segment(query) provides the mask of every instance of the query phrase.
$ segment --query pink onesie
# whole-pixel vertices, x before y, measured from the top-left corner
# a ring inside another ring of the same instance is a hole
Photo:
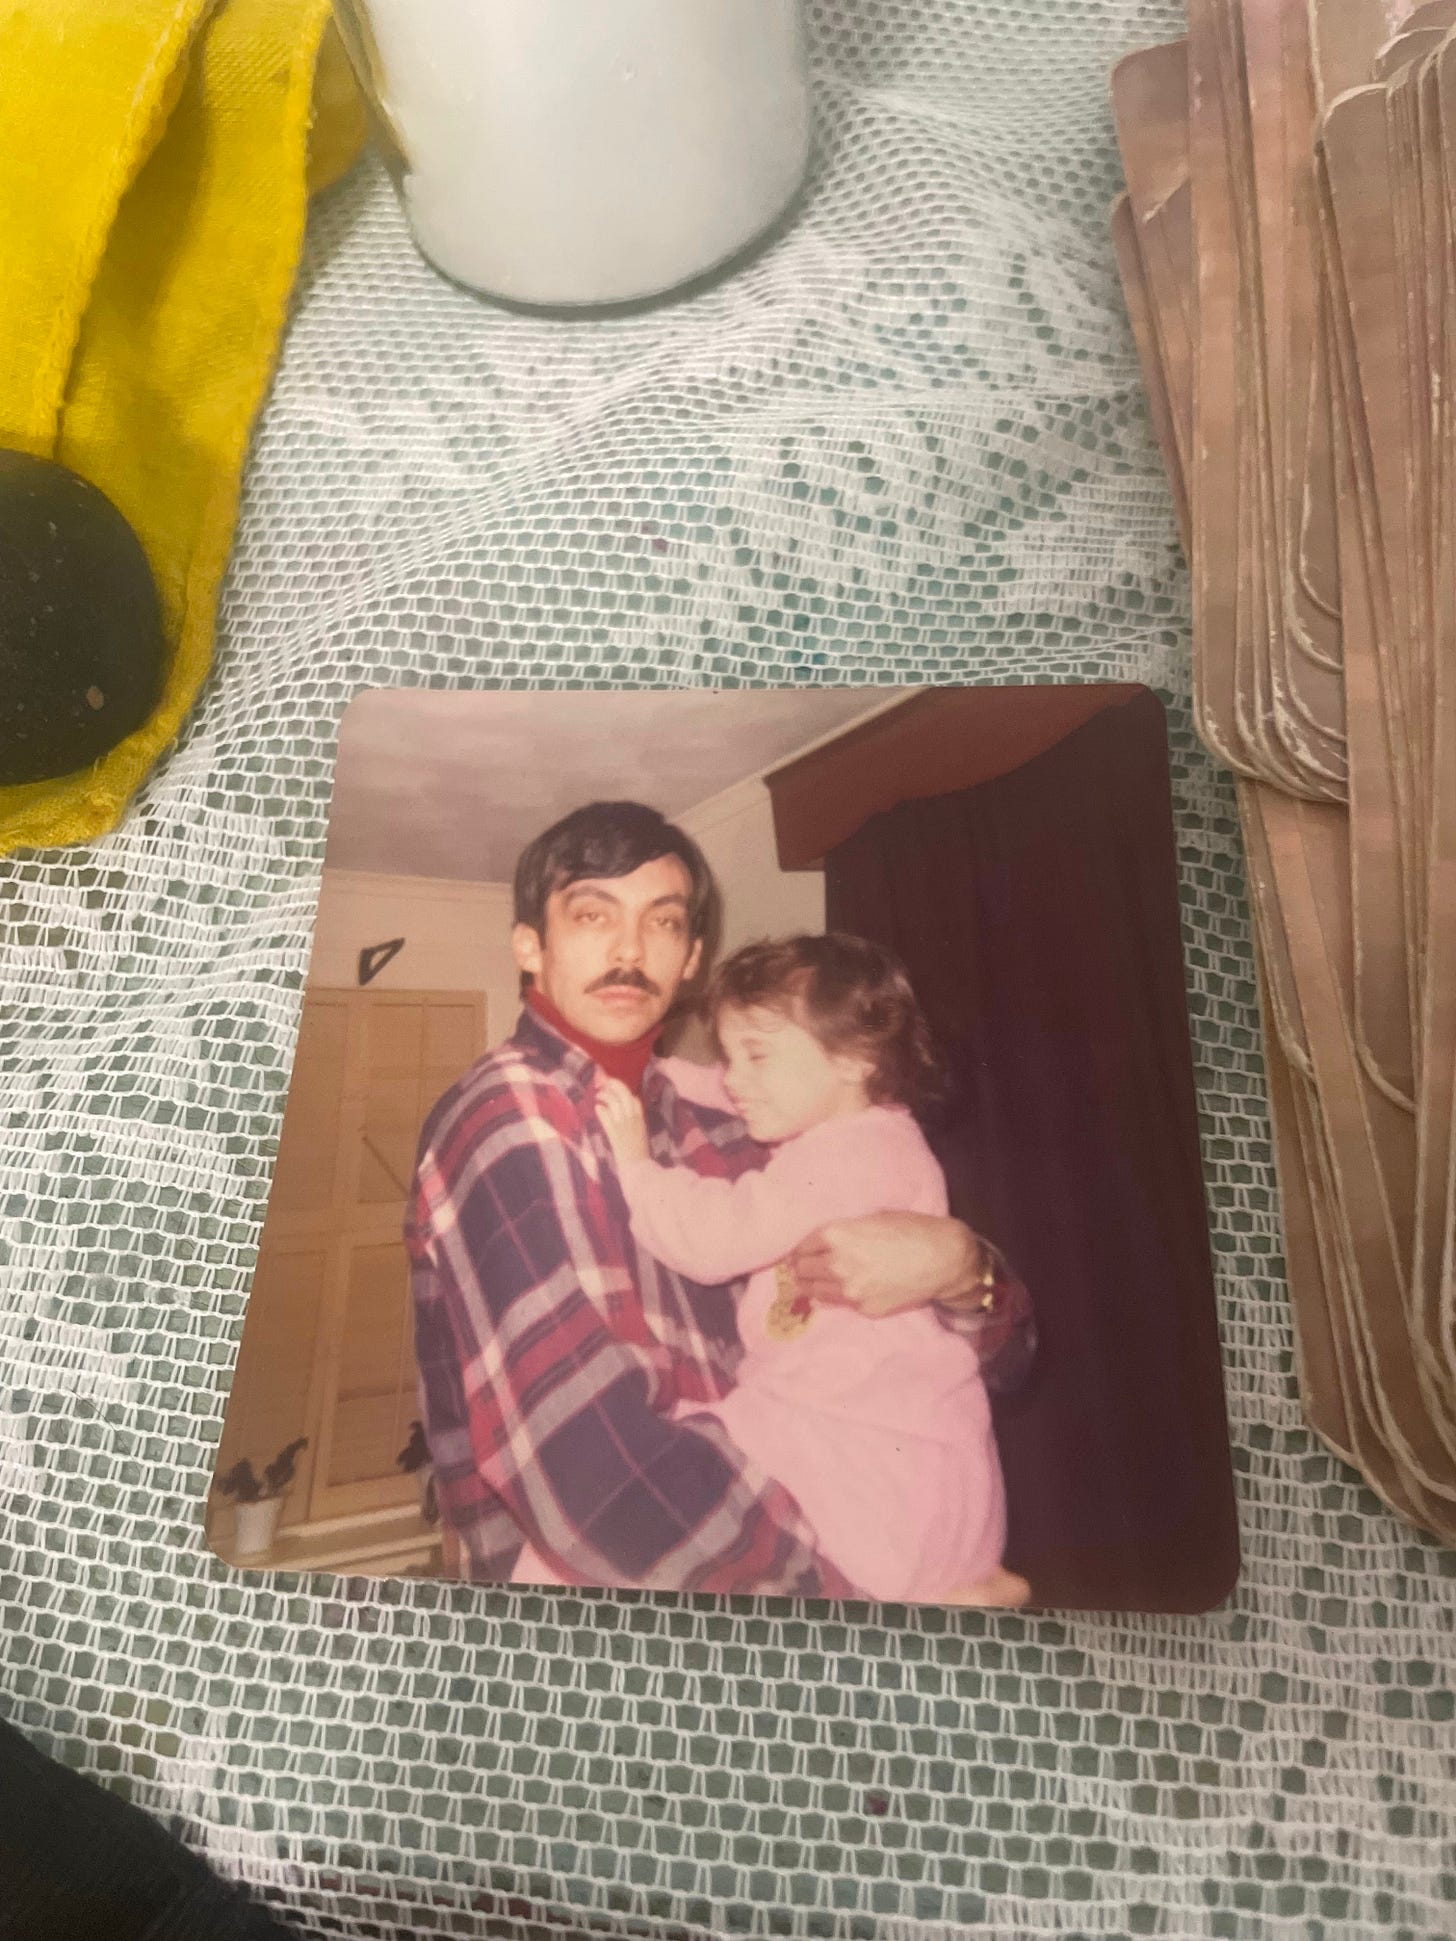
[[[816,1305],[796,1316],[774,1265],[829,1220],[887,1211],[947,1212],[944,1176],[913,1118],[904,1108],[878,1106],[824,1123],[779,1146],[763,1170],[728,1182],[646,1160],[624,1166],[620,1178],[638,1240],[666,1265],[704,1284],[751,1276],[736,1318],[745,1353],[735,1389],[720,1404],[681,1406],[678,1418],[708,1412],[723,1422],[742,1451],[795,1496],[830,1559],[862,1590],[875,1599],[931,1601],[979,1582],[1000,1565],[1005,1531],[1004,1492],[988,1403],[974,1349],[924,1308],[873,1321],[848,1308]],[[673,1058],[665,1066],[680,1092],[702,1104],[727,1104],[717,1072]]]

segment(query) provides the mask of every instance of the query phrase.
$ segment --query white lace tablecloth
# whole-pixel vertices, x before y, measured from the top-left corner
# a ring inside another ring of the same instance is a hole
[[[795,228],[734,280],[679,306],[603,323],[507,316],[443,281],[414,255],[383,171],[368,163],[319,206],[282,369],[255,445],[214,677],[188,733],[111,840],[0,866],[0,1708],[39,1744],[135,1797],[316,1935],[950,1936],[1439,1937],[1456,1928],[1451,1773],[1454,1559],[1400,1527],[1301,1427],[1293,1384],[1243,879],[1231,790],[1191,739],[1185,571],[1146,422],[1105,226],[1118,175],[1105,80],[1118,54],[1180,31],[1174,7],[1141,0],[814,0],[821,143],[815,187]],[[763,1604],[493,1593],[443,1585],[235,1576],[203,1549],[200,1514],[235,1355],[298,1017],[340,711],[361,685],[831,682],[899,678],[953,682],[1141,678],[1171,707],[1190,987],[1247,1565],[1232,1605],[1202,1620],[919,1613],[865,1622]]]

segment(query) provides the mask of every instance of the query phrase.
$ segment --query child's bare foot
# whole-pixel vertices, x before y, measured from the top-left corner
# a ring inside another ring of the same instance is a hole
[[[1030,1599],[1030,1585],[1025,1578],[1000,1567],[977,1584],[951,1594],[945,1601],[951,1604],[993,1608],[1020,1608]]]

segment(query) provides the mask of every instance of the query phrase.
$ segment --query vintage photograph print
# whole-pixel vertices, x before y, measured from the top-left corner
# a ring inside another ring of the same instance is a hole
[[[240,1568],[902,1603],[1193,1612],[1225,1599],[1239,1561],[1185,989],[1166,722],[1158,697],[1138,685],[994,688],[364,693],[344,717],[314,942],[276,1170],[206,1517],[210,1546]]]

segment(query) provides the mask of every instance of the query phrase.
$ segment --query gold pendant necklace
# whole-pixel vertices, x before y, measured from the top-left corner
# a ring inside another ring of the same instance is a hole
[[[776,1292],[765,1319],[765,1331],[769,1338],[776,1340],[788,1340],[800,1335],[809,1327],[814,1315],[813,1297],[799,1290],[795,1275],[787,1263],[781,1262],[775,1268]]]

